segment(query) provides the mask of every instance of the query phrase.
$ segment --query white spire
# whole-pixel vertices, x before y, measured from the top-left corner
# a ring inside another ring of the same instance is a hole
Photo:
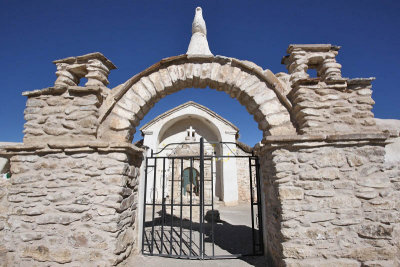
[[[209,48],[208,43],[206,36],[207,33],[206,26],[205,22],[202,16],[202,11],[201,7],[197,7],[196,10],[195,16],[192,25],[192,35],[188,49],[186,54],[191,55],[211,55],[212,57],[212,54]]]

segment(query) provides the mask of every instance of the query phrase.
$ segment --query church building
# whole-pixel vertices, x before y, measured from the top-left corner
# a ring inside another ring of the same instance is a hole
[[[204,137],[205,157],[209,156],[211,160],[205,161],[205,167],[206,177],[212,177],[214,200],[223,201],[225,205],[235,205],[240,201],[250,201],[250,189],[248,168],[240,168],[239,166],[248,164],[247,158],[229,157],[222,156],[251,155],[251,148],[239,141],[239,129],[232,123],[206,107],[192,101],[189,101],[170,110],[158,116],[146,124],[140,129],[143,136],[143,144],[147,149],[147,156],[156,155],[160,157],[168,157],[165,168],[167,176],[171,176],[171,157],[178,157],[199,155],[199,138]],[[191,167],[189,162],[185,160],[182,177],[182,189],[185,194],[189,190],[190,184],[189,180],[192,180],[192,190],[197,187],[199,170],[199,161],[194,161]],[[155,189],[155,198],[159,201],[162,197],[162,179],[157,180],[158,184],[154,186],[152,179],[147,179],[146,196],[151,198]],[[171,185],[171,177],[166,177],[164,182],[169,189]],[[176,163],[174,172],[179,177],[180,168]],[[172,197],[167,194],[172,190],[164,190],[164,197]],[[205,195],[212,189],[205,187]],[[189,178],[192,169],[194,179]],[[163,168],[159,167],[157,171],[162,172]]]

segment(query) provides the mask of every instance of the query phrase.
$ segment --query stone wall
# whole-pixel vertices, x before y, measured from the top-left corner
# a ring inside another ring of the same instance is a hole
[[[384,163],[384,142],[377,140],[363,140],[354,137],[341,141],[338,136],[332,136],[331,141],[325,140],[286,142],[272,144],[260,152],[266,211],[267,253],[276,266],[365,266],[400,266],[400,170],[397,164],[388,165]]]
[[[322,81],[318,78],[314,79],[306,79],[297,81],[294,85],[288,97],[292,100],[293,106],[293,112],[301,134],[342,133],[367,132],[376,132],[377,130],[373,113],[371,112],[374,102],[371,96],[371,79],[338,80],[332,81]]]
[[[8,193],[9,189],[11,185],[10,181],[2,178],[0,178],[0,266],[4,266],[6,264],[1,264],[6,262],[7,253],[6,244],[4,241],[5,235],[4,237],[5,232],[4,230],[6,226],[9,212],[9,202],[7,201]]]
[[[183,55],[164,59],[111,90],[107,88],[109,71],[116,67],[100,53],[95,53],[56,61],[58,77],[53,87],[23,93],[28,97],[25,118],[24,144],[2,148],[0,154],[11,158],[11,180],[2,185],[0,192],[0,260],[9,266],[56,266],[61,264],[107,266],[116,265],[136,250],[137,230],[136,223],[138,175],[143,152],[130,144],[135,128],[143,117],[160,98],[188,87],[209,87],[225,92],[240,102],[253,116],[264,136],[257,152],[260,158],[265,209],[263,213],[267,256],[277,266],[400,266],[400,172],[398,163],[385,162],[385,143],[388,137],[380,134],[373,120],[371,90],[371,79],[349,79],[341,77],[341,65],[335,61],[339,47],[328,45],[291,45],[284,60],[289,72],[275,75],[251,62],[224,57]],[[310,78],[307,69],[317,69],[317,78]],[[84,76],[89,80],[84,87],[77,86]]]
[[[41,142],[45,142],[50,138],[57,138],[57,140],[81,141],[95,140],[97,135],[98,121],[98,109],[103,100],[103,95],[109,90],[98,87],[86,87],[73,86],[69,87],[54,87],[22,93],[28,97],[24,113],[26,122],[24,126],[24,143]]]
[[[53,266],[66,263],[76,266],[106,266],[115,265],[125,259],[131,253],[137,239],[136,222],[139,170],[142,160],[142,152],[132,147],[113,147],[106,144],[93,144],[93,146],[71,148],[59,145],[57,149],[38,150],[34,152],[19,151],[11,158],[12,176],[8,194],[9,214],[2,233],[4,238],[1,243],[7,251],[6,266]]]

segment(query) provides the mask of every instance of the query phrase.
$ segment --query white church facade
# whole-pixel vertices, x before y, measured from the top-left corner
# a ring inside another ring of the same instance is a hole
[[[157,179],[156,186],[151,178],[147,179],[146,190],[147,201],[151,201],[154,195],[155,200],[160,201],[163,197],[171,198],[171,186],[175,187],[175,197],[179,196],[182,189],[184,197],[192,193],[192,197],[198,196],[199,162],[195,160],[191,163],[185,159],[180,167],[178,159],[172,166],[171,157],[177,157],[194,156],[199,155],[199,138],[204,137],[204,154],[206,158],[204,171],[206,177],[212,177],[212,186],[206,183],[205,188],[206,197],[210,197],[211,190],[215,201],[221,201],[226,205],[235,205],[240,201],[250,201],[249,168],[240,166],[248,166],[248,158],[232,157],[221,157],[224,156],[251,155],[250,148],[238,141],[239,130],[235,125],[206,107],[194,102],[190,101],[170,110],[158,116],[146,124],[140,129],[143,136],[143,145],[147,150],[147,156],[168,157],[164,166],[157,166],[157,177],[161,177],[164,171],[164,179]],[[162,193],[163,183],[166,189]],[[191,178],[186,181],[190,174],[192,170]],[[171,179],[171,174],[176,177]],[[181,186],[181,190],[177,190]]]

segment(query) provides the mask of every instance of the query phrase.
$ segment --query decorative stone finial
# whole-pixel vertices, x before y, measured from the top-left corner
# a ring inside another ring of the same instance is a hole
[[[208,42],[206,36],[207,34],[206,25],[202,15],[202,11],[201,7],[197,7],[196,10],[194,19],[192,25],[192,35],[188,49],[186,54],[191,55],[208,55],[212,56],[213,55],[210,50],[208,44]]]

